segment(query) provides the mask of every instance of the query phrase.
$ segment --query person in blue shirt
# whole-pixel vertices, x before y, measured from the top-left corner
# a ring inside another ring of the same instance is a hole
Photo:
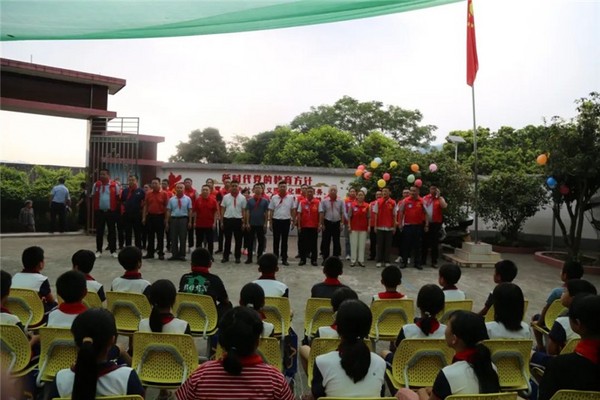
[[[258,240],[257,259],[262,255],[265,248],[265,236],[267,228],[267,218],[269,202],[263,195],[263,190],[261,184],[255,184],[253,188],[254,196],[249,198],[247,202],[246,209],[244,213],[245,227],[249,232],[247,245],[248,249],[248,257],[245,263],[250,265],[253,261],[253,256],[255,237]]]
[[[183,183],[177,183],[175,190],[175,196],[171,197],[167,204],[165,220],[165,228],[168,229],[171,236],[171,251],[172,255],[168,260],[172,261],[176,260],[185,261],[186,247],[186,240],[188,231],[192,225],[191,217],[192,211],[192,200],[188,196],[184,194],[185,187]]]
[[[134,238],[135,247],[142,248],[142,237],[141,233],[142,229],[142,211],[145,194],[144,190],[138,186],[138,179],[137,175],[130,175],[128,178],[128,186],[123,189],[121,193],[121,203],[123,206],[123,211],[122,218],[125,237],[125,246],[132,246],[132,235]]]
[[[56,222],[57,216],[59,221],[59,232],[63,234],[66,229],[66,210],[71,201],[69,191],[65,184],[65,179],[61,177],[58,180],[58,184],[52,188],[50,195],[50,208],[51,218],[50,233],[54,233],[56,228]]]

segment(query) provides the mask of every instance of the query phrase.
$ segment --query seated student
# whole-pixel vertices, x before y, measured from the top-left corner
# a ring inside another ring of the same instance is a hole
[[[175,303],[177,293],[174,284],[169,280],[161,279],[156,281],[150,286],[149,299],[152,306],[152,310],[149,318],[145,318],[140,321],[138,330],[142,332],[159,332],[168,333],[191,334],[190,326],[188,322],[174,317],[172,313],[172,308]]]
[[[47,327],[66,328],[70,328],[73,322],[77,316],[84,312],[87,308],[82,301],[87,293],[85,274],[75,270],[70,270],[59,276],[56,282],[56,287],[58,295],[62,298],[63,302],[55,309],[49,313]]]
[[[461,276],[461,270],[459,266],[454,264],[445,264],[440,267],[439,272],[439,277],[438,281],[444,292],[445,298],[446,301],[461,300],[465,300],[466,296],[464,292],[456,287],[456,284],[459,280]]]
[[[41,247],[33,246],[25,249],[22,254],[22,258],[23,270],[13,276],[11,288],[16,288],[31,289],[36,291],[44,304],[44,309],[46,313],[53,309],[57,304],[51,292],[51,288],[47,277],[40,273],[44,268],[44,251]]]
[[[600,317],[600,296],[580,294],[574,298],[569,308],[569,314],[571,329],[581,336],[581,340],[576,347],[574,352],[557,356],[550,361],[546,369],[540,384],[538,400],[548,400],[559,390],[565,389],[591,391],[600,391]]]
[[[264,253],[258,260],[259,267],[258,270],[261,274],[259,278],[253,282],[261,286],[266,296],[273,297],[289,297],[289,290],[286,284],[276,279],[275,275],[278,270],[279,272],[278,263],[278,258],[272,253]]]
[[[2,270],[0,273],[0,307],[1,305],[0,314],[0,324],[15,325],[19,326],[20,329],[24,331],[24,327],[21,322],[19,318],[11,313],[5,306],[7,300],[9,295],[12,281],[12,276],[6,271]]]
[[[340,258],[335,256],[332,256],[327,258],[324,262],[323,272],[326,277],[324,281],[316,284],[311,288],[311,297],[316,298],[331,298],[336,289],[340,287],[348,287],[340,282],[338,278],[343,272],[343,264]]]
[[[376,354],[371,352],[364,340],[368,335],[371,327],[372,317],[369,307],[359,300],[347,300],[342,303],[336,315],[336,322],[341,341],[338,350],[317,356],[315,362],[311,389],[313,398],[317,399],[321,397],[377,397],[382,395],[384,391],[384,381],[386,365],[384,360]]]
[[[409,338],[425,339],[423,338],[439,339],[444,338],[444,334],[446,327],[444,324],[440,324],[436,317],[444,308],[445,299],[443,291],[436,285],[432,284],[428,284],[421,287],[417,296],[417,307],[421,313],[421,317],[415,323],[407,324],[402,327],[394,344],[393,349],[397,348],[402,340]],[[380,354],[391,367],[394,352],[387,350],[383,350]]]
[[[140,293],[146,295],[148,298],[150,282],[143,279],[140,270],[142,266],[142,251],[136,247],[128,246],[119,252],[118,257],[119,264],[126,270],[123,276],[115,278],[112,283],[111,290],[119,292]]]
[[[108,354],[115,342],[117,334],[115,321],[113,315],[107,310],[99,308],[92,308],[79,315],[73,322],[71,328],[78,351],[77,359],[74,367],[60,370],[57,374],[50,390],[50,399],[60,397],[75,400],[86,400],[93,399],[97,396],[138,395],[144,396],[144,390],[137,374],[131,367],[121,366],[109,360]]]
[[[107,299],[102,284],[94,279],[90,274],[94,266],[96,258],[94,252],[87,250],[79,250],[73,254],[71,261],[74,270],[77,270],[85,274],[86,280],[86,284],[88,292],[93,292],[97,293],[102,303]]]
[[[402,272],[398,267],[394,266],[387,266],[382,270],[381,277],[381,284],[385,287],[385,291],[377,294],[373,296],[373,300],[394,299],[399,299],[406,298],[405,295],[397,291],[397,287],[401,284],[402,276]]]
[[[483,317],[469,311],[458,310],[451,315],[446,328],[445,337],[447,345],[456,351],[452,364],[443,368],[438,374],[432,388],[420,388],[416,393],[409,389],[401,388],[395,396],[399,399],[418,399],[443,400],[450,395],[459,394],[475,394],[496,393],[500,391],[499,379],[496,369],[491,360],[490,350],[480,342],[489,338],[488,337]]]
[[[531,339],[531,334],[529,325],[523,321],[524,307],[524,297],[522,291],[519,286],[511,283],[499,283],[493,291],[494,317],[494,321],[486,323],[487,332],[490,339]]]
[[[262,337],[269,337],[273,336],[274,330],[274,326],[272,323],[265,321],[265,316],[262,310],[265,304],[265,294],[261,286],[255,283],[248,283],[241,289],[240,296],[239,305],[251,308],[257,311],[263,321],[263,328]]]
[[[282,373],[274,367],[264,363],[263,359],[256,352],[260,336],[263,330],[263,324],[257,312],[247,307],[235,307],[225,313],[219,324],[219,343],[225,351],[224,359],[204,362],[194,371],[177,391],[175,395],[178,400],[213,399],[256,399],[260,398],[269,399],[293,400],[294,396]]]
[[[498,284],[503,283],[510,283],[516,278],[518,270],[516,265],[513,261],[509,260],[502,260],[497,262],[494,266],[494,273],[493,277],[494,283]],[[493,304],[493,299],[492,292],[490,292],[481,311],[480,310],[479,315],[485,316]]]
[[[212,258],[208,250],[204,248],[197,248],[192,252],[191,259],[191,272],[183,275],[180,280],[179,287],[179,292],[197,294],[208,295],[212,297],[217,307],[219,317],[232,307],[231,302],[229,301],[227,292],[221,279],[216,275],[210,273],[210,269],[212,264]]]

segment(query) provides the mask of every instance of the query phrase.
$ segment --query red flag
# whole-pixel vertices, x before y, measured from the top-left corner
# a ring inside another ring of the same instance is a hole
[[[467,28],[467,85],[473,86],[476,76],[478,69],[478,61],[476,43],[475,29],[474,24],[474,17],[472,0],[468,0]]]

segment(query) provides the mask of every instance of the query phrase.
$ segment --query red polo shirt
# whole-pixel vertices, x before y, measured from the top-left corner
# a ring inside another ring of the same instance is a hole
[[[166,208],[169,198],[165,191],[160,191],[156,192],[151,190],[150,192],[146,193],[145,200],[147,207],[147,213],[153,215],[166,214]]]
[[[193,204],[193,210],[196,215],[195,226],[201,228],[212,228],[215,220],[215,214],[218,210],[218,204],[215,198],[211,196],[205,199],[200,195]]]
[[[300,224],[301,222],[301,228],[317,228],[319,225],[319,199],[315,198],[311,200],[306,198],[301,200],[299,204],[299,211],[301,214]]]
[[[425,212],[422,199],[420,196],[416,200],[411,197],[407,197],[407,198],[403,200],[403,207],[404,225],[414,225],[423,224],[425,220]]]
[[[351,221],[351,227],[353,231],[368,231],[368,216],[371,211],[369,203],[363,202],[362,204],[358,204],[358,202],[355,202],[349,206],[351,213],[350,223]]]
[[[380,227],[393,228],[394,224],[394,210],[396,203],[392,198],[384,199],[383,197],[377,200],[377,208],[378,210],[376,227]]]
[[[188,190],[187,188],[185,189],[184,190],[184,194],[188,196],[194,202],[197,197],[197,191],[193,187]]]
[[[431,221],[435,223],[442,223],[443,221],[442,208],[440,204],[440,199],[435,197],[430,194],[423,197],[423,204],[427,207],[432,207],[432,217]]]

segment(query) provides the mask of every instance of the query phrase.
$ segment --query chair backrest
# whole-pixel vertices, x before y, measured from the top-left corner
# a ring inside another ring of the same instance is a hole
[[[581,339],[579,338],[575,338],[568,340],[564,347],[562,349],[560,353],[561,355],[563,354],[567,354],[572,353],[575,351],[575,347],[577,346]]]
[[[274,336],[283,336],[287,334],[291,324],[291,310],[289,298],[285,297],[271,297],[267,296],[265,299],[265,305],[262,310],[265,316],[265,321],[274,324]]]
[[[123,334],[131,334],[139,329],[139,323],[142,319],[150,317],[151,307],[146,296],[138,293],[118,292],[110,291],[106,293],[108,311],[111,311],[115,319],[118,333]]]
[[[27,337],[20,327],[15,325],[1,324],[0,327],[0,365],[2,371],[6,371],[12,375],[19,375],[19,373],[27,367],[31,359],[31,348]]]
[[[373,318],[369,337],[376,341],[381,340],[392,340],[396,338],[401,329],[405,324],[412,323],[414,319],[414,303],[412,299],[391,299],[387,300],[374,300],[370,306]]]
[[[102,302],[99,296],[96,292],[90,291],[89,290],[83,300],[83,302],[87,308],[101,308],[103,307]]]
[[[551,400],[600,400],[600,392],[594,391],[588,391],[566,390],[560,390],[552,396]]]
[[[77,348],[72,334],[70,328],[54,328],[42,327],[39,331],[41,348],[39,362],[39,373],[37,379],[38,382],[45,381],[43,382],[53,381],[56,373],[62,369],[70,368],[76,362],[78,349]]]
[[[499,393],[479,394],[467,394],[451,395],[446,397],[446,400],[516,400],[518,397],[516,392],[507,392],[503,393]]]
[[[319,397],[319,399],[317,400],[397,400],[397,398],[395,397],[367,397],[369,398],[361,397],[357,398],[355,397],[349,398],[351,397]]]
[[[311,344],[311,348],[308,363],[308,368],[307,373],[308,383],[309,388],[311,386],[314,368],[315,361],[317,356],[331,352],[337,350],[340,344],[341,339],[337,338],[314,338]],[[372,352],[373,348],[371,342],[365,338],[365,343],[369,348]]]
[[[492,305],[485,316],[485,322],[493,322],[495,317],[495,309],[493,303]],[[528,301],[526,298],[524,301],[524,305],[523,320],[525,320],[525,316],[528,308]]]
[[[442,323],[445,324],[453,312],[459,310],[472,311],[473,300],[469,299],[464,300],[456,300],[446,301],[443,310],[437,315],[437,319]]]
[[[448,347],[444,339],[403,339],[394,354],[392,362],[392,375],[394,379],[400,386],[411,387],[425,387],[432,386],[440,370],[447,365],[451,364],[454,351],[452,348]]]
[[[565,314],[568,310],[561,303],[560,299],[557,299],[550,305],[545,314],[544,322],[546,327],[549,329],[551,328],[555,320],[560,316]]]
[[[179,387],[198,366],[198,354],[192,336],[183,334],[136,332],[133,336],[133,353],[132,366],[138,374],[144,386]]]
[[[532,340],[504,339],[490,339],[483,342],[486,347],[488,347],[491,353],[492,362],[496,365],[500,383],[501,390],[525,390],[529,389],[529,380],[530,376],[529,363],[532,346]]]
[[[304,325],[305,335],[309,337],[314,337],[319,327],[332,325],[334,322],[333,310],[331,304],[331,300],[324,298],[310,298],[306,301],[304,320]]]
[[[212,296],[187,293],[178,293],[174,307],[176,317],[188,322],[193,335],[200,335],[206,338],[216,332],[217,328],[218,318],[217,309]]]
[[[142,399],[144,398],[139,395],[119,395],[115,396],[98,396],[97,395],[96,400],[144,400]],[[70,400],[70,398],[55,398],[52,400]]]
[[[19,318],[25,329],[31,326],[36,326],[42,323],[44,315],[44,307],[41,299],[36,291],[29,289],[11,288],[11,290],[5,306],[10,312]]]
[[[257,354],[260,355],[264,362],[275,367],[281,371],[283,371],[283,359],[281,346],[280,342],[277,338],[271,337],[267,337],[265,338],[261,338],[257,349]],[[224,353],[224,350],[219,343],[217,347],[215,354],[215,359],[219,359],[223,357]]]

